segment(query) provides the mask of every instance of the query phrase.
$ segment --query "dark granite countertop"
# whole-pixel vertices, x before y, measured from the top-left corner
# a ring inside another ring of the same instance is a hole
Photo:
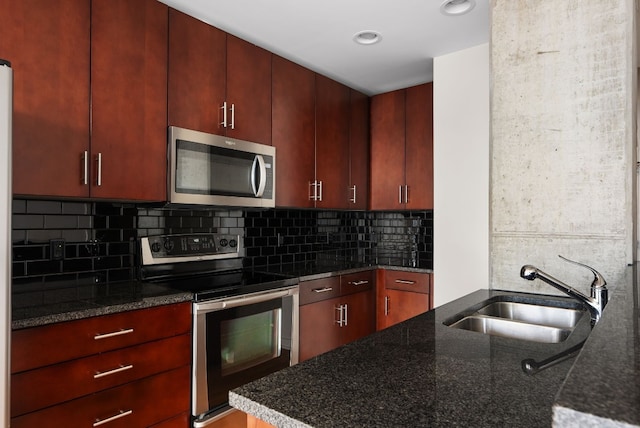
[[[640,320],[638,287],[640,283],[640,270],[637,266],[629,267],[627,282],[613,289],[608,303],[601,318],[572,367],[571,373],[559,392],[554,404],[554,426],[571,427],[621,427],[640,426]]]
[[[39,326],[53,323],[74,320],[161,305],[191,301],[194,294],[170,288],[166,284],[135,281],[107,284],[79,286],[71,289],[52,289],[48,291],[42,291],[43,301],[52,303],[17,307],[12,304],[12,329],[16,329]],[[266,272],[284,275],[297,278],[301,281],[379,268],[392,269],[420,272],[431,272],[431,270],[417,268],[388,266],[375,266],[358,263],[346,263],[337,261],[333,263],[321,263],[290,264],[261,270]]]
[[[487,290],[480,290],[429,312],[234,390],[230,394],[230,405],[279,427],[390,427],[457,426],[494,427],[498,426],[543,427],[551,425],[554,396],[560,388],[575,360],[567,360],[531,376],[522,372],[521,361],[530,358],[540,361],[569,348],[584,340],[590,333],[589,317],[585,316],[567,340],[557,344],[537,343],[486,335],[448,327],[442,324],[446,319],[486,299],[499,295],[520,295],[524,294]]]
[[[71,290],[51,290],[45,293],[50,294],[44,300],[58,303],[54,303],[18,308],[12,307],[12,330],[40,326],[59,322],[68,321],[150,307],[183,302],[192,300],[193,294],[172,289],[160,284],[146,283],[133,281],[116,283],[105,285],[87,285]],[[75,297],[61,301],[61,293],[68,294],[72,293]]]
[[[324,263],[299,263],[285,264],[268,268],[264,270],[270,273],[284,274],[289,276],[298,277],[300,282],[307,281],[340,275],[376,269],[399,270],[411,272],[426,273],[433,273],[431,269],[416,267],[366,264],[357,262],[337,262],[333,263],[326,262]]]

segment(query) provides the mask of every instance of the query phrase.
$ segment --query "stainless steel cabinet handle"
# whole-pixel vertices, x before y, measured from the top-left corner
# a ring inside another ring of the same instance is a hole
[[[317,186],[316,181],[311,182],[310,180],[309,183],[309,200],[315,201],[316,199],[317,201]],[[313,194],[311,191],[312,187],[313,189]]]
[[[235,129],[235,106],[232,102],[231,107],[231,129]]]
[[[385,296],[384,301],[384,312],[385,316],[389,315],[390,303],[390,298],[387,296]]]
[[[97,183],[96,181],[97,186],[101,186],[102,182],[102,154],[100,153],[98,153],[97,158]]]
[[[399,188],[399,204],[402,204],[403,202],[402,195],[403,197],[402,187],[404,186],[400,185]]]
[[[310,196],[309,195],[309,200],[318,201],[322,201],[322,181],[314,180],[313,182],[309,182],[309,188],[310,188],[309,192]],[[311,194],[311,188],[313,188],[313,194]]]
[[[344,304],[344,326],[347,326],[348,324],[348,305],[346,304]]]
[[[348,283],[355,286],[357,286],[364,285],[369,283],[369,281],[367,280],[362,280],[360,281],[352,281]]]
[[[405,190],[404,195],[405,203],[409,204],[408,197],[408,185],[405,185],[404,188]]]
[[[110,370],[102,372],[97,372],[93,375],[94,379],[96,379],[100,378],[114,374],[128,370],[133,368],[133,365],[128,365],[124,366],[121,366],[117,368]]]
[[[228,102],[224,101],[222,107],[221,106],[222,114],[223,118],[221,123],[219,124],[223,127],[226,128],[227,126],[227,103]]]
[[[103,419],[102,420],[98,419],[93,423],[93,427],[96,427],[113,421],[129,415],[133,413],[132,409],[126,411],[120,410],[119,413],[113,416]]]
[[[320,288],[312,289],[313,292],[318,293],[323,293],[332,291],[334,289],[331,287],[322,287],[324,288]]]
[[[98,340],[119,336],[129,334],[133,332],[134,331],[133,327],[128,329],[124,329],[114,332],[103,334],[98,334],[94,336],[94,340]]]
[[[397,279],[396,278],[395,283],[404,284],[412,285],[416,283],[416,281],[406,280],[401,279]]]
[[[352,198],[350,198],[350,202],[354,203],[355,205],[356,201],[356,196],[357,192],[356,189],[356,185],[354,185],[351,187],[352,193]]]
[[[339,318],[335,323],[340,327],[347,326],[347,315],[348,317],[347,308],[347,304],[346,304],[338,306],[334,306],[334,310],[339,312]]]
[[[88,179],[88,161],[89,163],[88,155],[88,151],[84,150],[82,157],[83,165],[83,172],[82,183],[83,185],[87,185],[89,184]]]

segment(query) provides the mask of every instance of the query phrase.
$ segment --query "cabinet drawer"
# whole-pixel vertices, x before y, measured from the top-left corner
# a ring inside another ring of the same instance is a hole
[[[11,355],[12,373],[16,373],[31,369],[69,360],[176,335],[188,333],[191,327],[190,302],[125,312],[109,315],[13,331]]]
[[[342,274],[340,286],[342,295],[350,294],[373,289],[375,279],[374,270],[360,272],[343,275]]]
[[[165,420],[188,410],[190,397],[190,366],[185,366],[177,369],[71,401],[12,419],[10,424],[14,428],[46,426],[50,428],[87,427],[98,426],[106,428],[145,427]]]
[[[336,277],[325,278],[316,280],[301,282],[299,285],[300,305],[303,305],[336,297],[340,295],[340,278],[336,276]]]
[[[15,374],[11,378],[11,413],[14,417],[66,401],[179,367],[189,365],[191,352],[191,335],[183,335],[130,347],[105,353]]]
[[[385,288],[421,293],[430,293],[430,275],[423,273],[409,272],[390,270],[385,270]]]

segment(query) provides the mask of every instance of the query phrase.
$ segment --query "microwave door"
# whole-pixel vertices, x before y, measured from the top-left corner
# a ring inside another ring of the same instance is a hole
[[[253,162],[251,175],[252,179],[252,187],[255,197],[262,197],[264,193],[266,186],[266,166],[264,158],[262,155],[256,155]]]

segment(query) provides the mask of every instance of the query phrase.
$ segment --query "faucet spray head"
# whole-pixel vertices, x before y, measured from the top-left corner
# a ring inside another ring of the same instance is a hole
[[[525,265],[521,267],[520,275],[521,277],[528,280],[532,281],[536,279],[538,275],[538,269],[531,265]]]

